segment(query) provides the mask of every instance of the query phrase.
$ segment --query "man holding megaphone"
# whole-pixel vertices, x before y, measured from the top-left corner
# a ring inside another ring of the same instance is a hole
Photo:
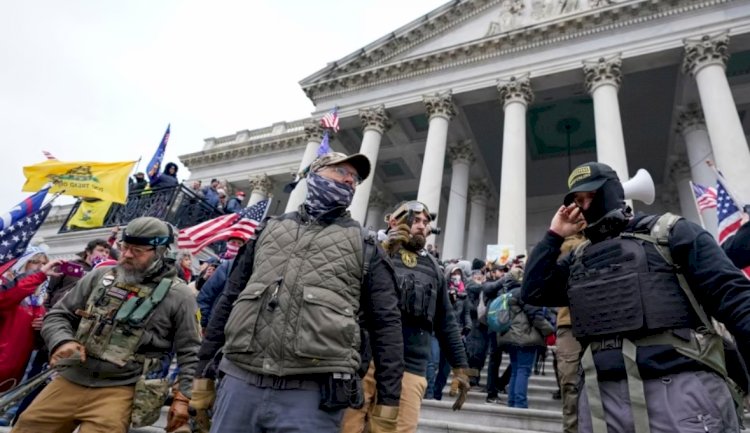
[[[533,251],[527,264],[522,293],[523,301],[538,306],[570,306],[573,332],[584,348],[581,360],[585,378],[579,401],[579,429],[580,433],[632,432],[739,431],[742,393],[747,391],[747,373],[742,368],[742,360],[725,349],[709,318],[713,317],[724,323],[736,338],[744,362],[750,360],[750,283],[729,260],[710,234],[698,226],[672,214],[654,215],[634,214],[626,202],[625,190],[613,169],[602,163],[590,162],[575,168],[568,178],[568,193],[552,220],[549,230]],[[588,240],[557,262],[563,239],[581,231]]]

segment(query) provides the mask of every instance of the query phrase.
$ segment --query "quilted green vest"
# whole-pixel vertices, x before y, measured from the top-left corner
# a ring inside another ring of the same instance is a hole
[[[331,372],[354,373],[360,362],[360,335],[357,321],[363,269],[363,238],[360,226],[356,224],[346,227],[336,224],[300,223],[295,215],[269,221],[256,242],[252,276],[234,304],[225,328],[225,356],[243,369],[256,373],[281,376]]]

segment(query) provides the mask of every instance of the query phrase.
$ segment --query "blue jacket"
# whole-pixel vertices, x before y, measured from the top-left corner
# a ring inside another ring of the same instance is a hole
[[[204,329],[208,324],[212,308],[222,292],[229,275],[234,259],[229,260],[224,260],[215,271],[214,273],[202,287],[197,297],[197,301],[201,314],[200,324]]]

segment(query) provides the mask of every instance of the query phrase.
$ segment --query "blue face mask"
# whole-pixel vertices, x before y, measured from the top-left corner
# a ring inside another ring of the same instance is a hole
[[[341,207],[345,208],[350,205],[354,194],[354,189],[349,185],[332,180],[312,172],[307,175],[307,195],[305,205],[307,211],[311,216],[315,217],[333,209]]]

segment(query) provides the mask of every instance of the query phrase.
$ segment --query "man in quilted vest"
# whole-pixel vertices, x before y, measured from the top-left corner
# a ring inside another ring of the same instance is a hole
[[[308,194],[299,210],[269,219],[255,239],[251,239],[239,252],[224,290],[213,309],[199,356],[199,371],[206,377],[195,380],[193,406],[198,410],[205,410],[213,404],[211,363],[223,345],[223,358],[218,366],[221,385],[215,399],[211,432],[337,432],[345,408],[362,403],[358,370],[360,362],[360,325],[368,330],[378,378],[378,397],[373,413],[373,433],[395,431],[403,370],[403,344],[393,268],[383,252],[347,211],[357,185],[370,174],[370,161],[362,154],[329,153],[317,158],[305,172]]]

